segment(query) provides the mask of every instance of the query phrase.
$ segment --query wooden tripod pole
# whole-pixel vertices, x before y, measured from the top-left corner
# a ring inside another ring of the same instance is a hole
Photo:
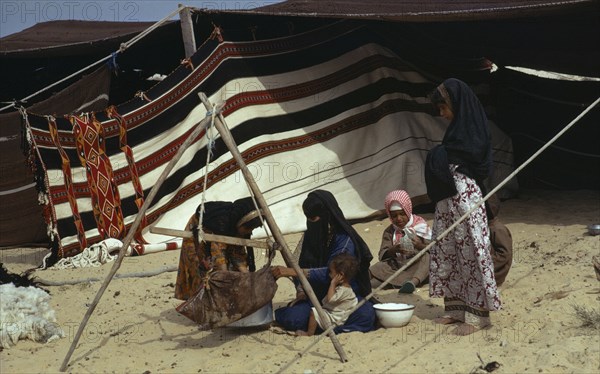
[[[255,196],[260,207],[263,211],[267,222],[274,237],[281,247],[282,254],[287,265],[292,267],[296,272],[299,279],[306,293],[316,310],[321,320],[325,324],[324,328],[330,330],[329,335],[335,348],[339,355],[342,362],[348,361],[343,348],[334,332],[329,328],[330,324],[322,309],[321,305],[298,263],[293,258],[281,231],[275,221],[263,195],[246,165],[234,139],[225,123],[223,116],[219,113],[215,121],[215,125],[223,140],[239,166],[247,183]],[[199,93],[200,98],[209,112],[213,107],[204,93]]]
[[[117,258],[90,306],[89,307],[80,325],[68,352],[63,361],[59,371],[64,372],[74,351],[86,325],[107,287],[119,268],[130,244],[146,212],[161,186],[166,179],[185,151],[207,126],[211,120],[211,117],[206,117],[201,121],[181,145],[174,156],[167,165],[152,188],[139,211],[126,236]]]

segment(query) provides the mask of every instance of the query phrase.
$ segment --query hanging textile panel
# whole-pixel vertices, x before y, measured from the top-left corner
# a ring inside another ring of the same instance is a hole
[[[47,232],[41,208],[38,204],[38,192],[32,180],[33,176],[26,163],[22,149],[24,141],[22,135],[22,114],[18,111],[0,114],[0,174],[0,223],[0,246],[6,246],[43,245],[47,237]],[[54,94],[47,99],[28,106],[27,111],[34,113],[66,113],[85,110],[99,110],[107,106],[111,78],[111,74],[108,66],[102,66],[64,89]]]
[[[55,119],[57,136],[51,137],[48,117],[30,115],[32,154],[37,161],[37,172],[47,185],[47,204],[56,252],[61,257],[76,254],[85,246],[111,236],[123,237],[134,220],[144,200],[169,161],[192,131],[208,114],[197,94],[204,91],[213,103],[224,103],[223,116],[240,150],[284,233],[301,230],[305,226],[300,205],[308,192],[316,188],[328,189],[335,194],[348,218],[364,217],[382,208],[383,197],[390,189],[403,188],[416,198],[424,197],[423,165],[428,150],[441,141],[446,124],[435,115],[426,95],[436,86],[406,64],[375,35],[359,24],[341,21],[292,36],[254,41],[207,40],[193,56],[152,89],[121,105],[89,115]],[[195,139],[159,190],[136,237],[138,242],[157,243],[171,238],[149,233],[148,225],[182,229],[200,202],[207,172],[206,200],[230,200],[249,195],[248,188],[234,160],[215,130],[210,128]],[[82,152],[74,122],[91,121],[103,140]],[[102,179],[89,167],[97,153],[104,162]],[[512,150],[504,146],[496,163],[511,166]],[[207,165],[207,146],[212,143],[210,160]],[[113,192],[100,197],[99,191]]]

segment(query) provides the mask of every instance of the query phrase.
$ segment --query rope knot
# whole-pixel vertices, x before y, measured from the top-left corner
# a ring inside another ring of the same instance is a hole
[[[141,91],[136,92],[135,97],[136,97],[140,98],[149,102],[151,102],[151,101],[144,92],[140,90]]]
[[[192,70],[194,69],[194,66],[190,58],[186,58],[182,60],[181,61],[181,65],[184,65]]]
[[[219,43],[222,43],[224,40],[222,33],[222,29],[218,26],[213,23],[213,30],[210,36],[209,35],[209,39],[217,39]]]

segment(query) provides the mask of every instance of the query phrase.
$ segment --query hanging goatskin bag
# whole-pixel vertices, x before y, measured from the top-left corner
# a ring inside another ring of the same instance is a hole
[[[201,330],[206,330],[227,325],[247,316],[253,313],[272,301],[277,289],[276,280],[270,271],[270,258],[266,265],[258,271],[246,273],[231,271],[212,271],[208,273],[203,285],[198,292],[176,308],[178,312],[198,323]]]

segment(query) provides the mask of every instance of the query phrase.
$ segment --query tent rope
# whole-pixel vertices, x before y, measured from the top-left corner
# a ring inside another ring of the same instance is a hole
[[[152,270],[140,272],[125,273],[121,273],[115,274],[114,278],[116,279],[135,278],[150,277],[158,275],[163,273],[170,272],[174,272],[178,270],[177,264],[172,266],[163,266]],[[82,279],[78,279],[57,281],[49,280],[41,278],[36,276],[35,279],[37,283],[38,281],[41,285],[48,286],[57,286],[74,285],[84,283],[89,283],[98,282],[104,279],[96,277],[91,277]]]
[[[421,257],[436,243],[450,232],[463,221],[482,204],[492,196],[538,156],[576,123],[600,102],[600,97],[599,97],[548,142],[501,182],[493,189],[473,207],[437,237],[399,269],[368,295],[358,302],[354,308],[347,312],[346,316],[348,316],[361,307],[372,297],[386,286],[390,280],[396,277],[402,272],[409,267]],[[319,341],[332,332],[336,326],[333,324],[321,334],[317,336],[315,340],[292,360],[280,368],[277,373],[282,373],[292,365],[295,361],[309,350]]]
[[[93,244],[86,248],[80,253],[74,256],[60,259],[57,263],[53,265],[50,269],[56,269],[60,270],[65,269],[92,267],[98,267],[102,265],[115,260],[117,256],[115,255],[111,255],[110,252],[120,249],[123,243],[119,240],[110,238],[98,243]]]
[[[201,197],[200,212],[199,217],[198,232],[197,236],[199,241],[204,241],[203,222],[204,210],[204,206],[206,199],[206,192],[208,180],[208,170],[211,156],[212,156],[215,145],[215,140],[216,136],[211,136],[211,129],[214,129],[214,124],[216,116],[217,111],[221,109],[220,107],[217,109],[213,108],[213,110],[207,111],[206,116],[211,118],[210,122],[208,123],[205,131],[205,135],[207,140],[207,153],[203,185],[203,189]]]
[[[180,5],[179,7],[167,16],[152,25],[128,41],[121,44],[117,53],[121,53],[133,45],[167,21],[179,13],[186,6]],[[105,61],[113,58],[114,52],[107,56],[89,65],[66,77],[45,87],[38,91],[20,100],[19,102],[26,102],[27,100],[36,96],[59,84],[64,82],[76,76]],[[15,100],[10,105],[0,108],[0,112],[17,106],[17,101]]]
[[[267,225],[265,223],[264,215],[260,214],[258,216],[261,222],[261,224],[264,230],[268,240],[272,242],[274,241]],[[250,197],[251,197],[256,211],[261,212],[261,209],[260,209],[253,192],[250,186],[246,182],[246,186]],[[219,111],[218,115],[220,120],[225,123],[224,115]],[[222,107],[225,103],[221,103],[217,106]],[[211,110],[210,112],[214,113],[216,110]],[[214,115],[212,121],[214,125]],[[211,105],[215,106],[211,102]]]

